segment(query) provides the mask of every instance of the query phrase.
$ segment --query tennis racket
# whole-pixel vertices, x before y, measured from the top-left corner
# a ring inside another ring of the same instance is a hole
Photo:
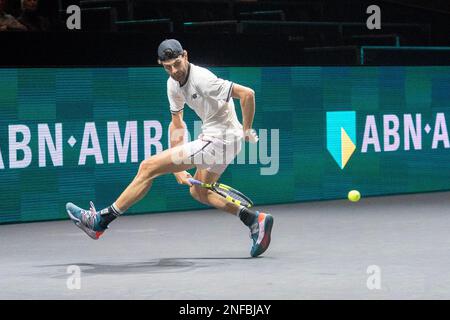
[[[226,199],[228,201],[237,205],[241,205],[249,208],[253,206],[253,202],[245,195],[241,192],[231,187],[218,182],[211,184],[204,183],[192,178],[188,178],[189,182],[194,185],[197,185],[215,192]]]

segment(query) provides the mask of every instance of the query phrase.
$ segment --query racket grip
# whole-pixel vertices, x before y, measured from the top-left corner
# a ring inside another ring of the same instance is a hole
[[[195,179],[191,178],[188,179],[188,180],[191,184],[200,185],[203,183]]]

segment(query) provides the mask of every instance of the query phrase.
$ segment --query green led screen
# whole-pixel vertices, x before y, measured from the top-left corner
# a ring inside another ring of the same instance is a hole
[[[238,67],[234,68],[210,68],[218,76],[254,89],[256,94],[256,112],[254,126],[259,131],[262,142],[257,146],[246,145],[239,157],[225,172],[221,180],[248,194],[257,205],[313,200],[345,198],[350,189],[357,189],[365,196],[444,190],[450,189],[450,147],[447,126],[450,115],[450,67]],[[99,209],[111,204],[133,178],[142,160],[167,148],[170,117],[166,91],[167,76],[162,68],[22,68],[0,70],[0,223],[10,222],[66,219],[65,203],[69,201],[86,208],[91,199]],[[178,185],[171,174],[156,179],[148,195],[130,210],[129,214],[204,208],[205,206],[192,199],[186,186]],[[199,132],[198,119],[192,110],[185,108],[184,118],[193,139]],[[239,118],[241,107],[236,102]]]

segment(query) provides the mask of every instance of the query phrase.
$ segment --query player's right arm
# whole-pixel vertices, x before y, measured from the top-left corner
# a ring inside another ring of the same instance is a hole
[[[170,144],[171,149],[176,146],[184,144],[184,138],[186,126],[183,120],[183,111],[181,111],[176,113],[172,113],[172,120],[169,126]],[[174,175],[176,179],[179,184],[185,184],[191,186],[191,183],[187,180],[192,177],[190,173],[186,171],[179,172],[175,172]]]
[[[169,104],[169,108],[172,116],[171,122],[169,125],[169,138],[170,144],[169,148],[172,148],[178,145],[183,144],[183,139],[186,128],[183,119],[183,111],[185,103],[185,100],[182,94],[178,91],[174,81],[169,78],[167,82],[167,95]]]
[[[169,126],[170,142],[170,148],[172,148],[178,145],[180,145],[184,143],[184,138],[186,127],[186,126],[183,120],[183,111],[180,111],[176,113],[172,113],[172,118],[171,122]]]
[[[171,122],[169,125],[169,134],[170,148],[180,145],[184,144],[185,129],[187,131],[186,125],[183,120],[183,110],[185,101],[181,95],[171,88],[169,81],[168,83],[168,97],[170,105],[170,109],[172,116]],[[191,186],[191,183],[187,180],[193,177],[186,171],[182,171],[174,173],[175,178],[179,184],[185,184]]]

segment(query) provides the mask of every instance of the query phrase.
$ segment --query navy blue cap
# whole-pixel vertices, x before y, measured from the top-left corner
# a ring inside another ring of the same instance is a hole
[[[158,48],[158,57],[160,61],[164,61],[174,59],[183,54],[183,49],[180,43],[180,42],[175,39],[167,39],[162,42],[161,43]]]

